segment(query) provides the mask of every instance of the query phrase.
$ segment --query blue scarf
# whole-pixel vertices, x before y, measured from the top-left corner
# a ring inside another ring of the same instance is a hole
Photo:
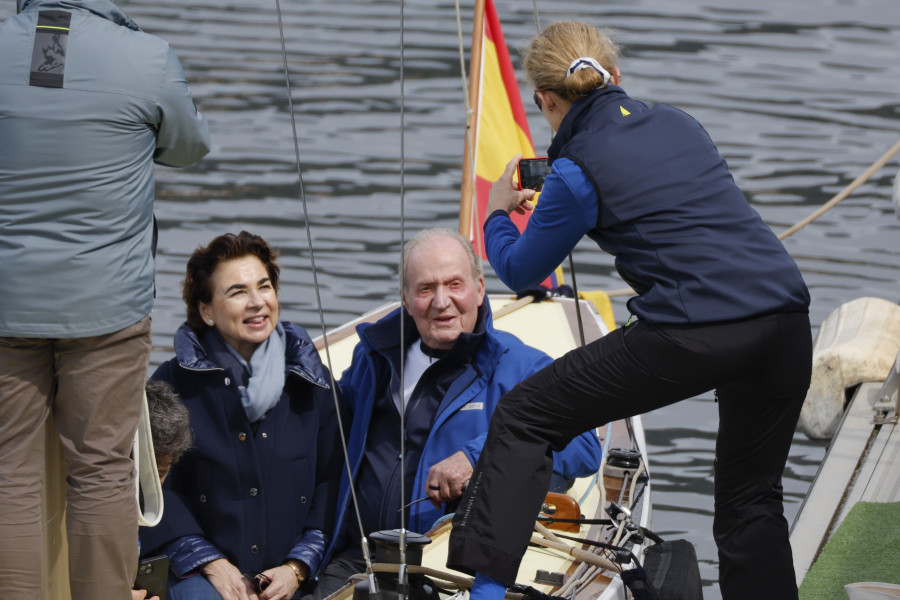
[[[277,404],[281,397],[285,382],[285,333],[281,323],[277,323],[276,328],[270,336],[256,348],[248,363],[231,345],[225,344],[232,357],[242,366],[244,376],[238,381],[247,381],[246,386],[239,385],[241,400],[250,423],[255,423]]]

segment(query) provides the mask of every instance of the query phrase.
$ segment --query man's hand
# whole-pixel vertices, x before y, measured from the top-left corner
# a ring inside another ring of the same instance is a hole
[[[132,600],[159,600],[159,596],[155,596],[148,598],[146,596],[148,590],[139,589],[131,589],[132,596]]]
[[[473,472],[473,468],[466,454],[462,450],[437,463],[430,468],[426,481],[426,492],[428,497],[435,506],[454,500],[463,494],[466,482],[470,479]]]
[[[523,214],[534,209],[531,201],[536,193],[534,190],[519,190],[513,179],[513,175],[523,154],[518,154],[508,163],[503,173],[491,186],[486,216],[489,216],[498,210],[505,210],[508,214],[514,211]]]
[[[253,589],[251,583],[243,576],[239,570],[226,559],[222,558],[204,564],[201,568],[203,574],[219,594],[223,600],[258,600],[258,596]]]

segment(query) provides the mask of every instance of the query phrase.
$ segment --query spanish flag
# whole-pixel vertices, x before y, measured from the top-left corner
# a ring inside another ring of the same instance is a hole
[[[475,136],[474,177],[475,210],[471,211],[470,233],[475,252],[486,259],[482,226],[485,220],[490,188],[492,184],[502,173],[509,160],[519,152],[527,158],[536,156],[519,90],[518,84],[493,1],[485,0],[482,40],[481,72],[470,74],[473,78],[477,77],[480,82],[474,108],[477,115]],[[558,268],[542,285],[550,289],[562,284],[562,268]],[[513,212],[512,217],[520,231],[524,230],[529,214],[521,215]]]

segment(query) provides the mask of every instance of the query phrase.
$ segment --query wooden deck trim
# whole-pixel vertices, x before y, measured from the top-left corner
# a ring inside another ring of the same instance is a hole
[[[900,462],[900,432],[895,424],[881,424],[862,466],[852,493],[848,498],[847,505],[842,512],[841,519],[846,515],[852,505],[859,501],[887,503],[900,501],[900,478],[897,473]]]
[[[362,323],[375,322],[400,306],[400,301],[394,301],[373,310],[333,330],[329,331],[326,335],[328,344],[333,344],[346,338],[355,335],[357,326]],[[320,335],[313,339],[316,350],[321,351],[325,346],[325,338]]]

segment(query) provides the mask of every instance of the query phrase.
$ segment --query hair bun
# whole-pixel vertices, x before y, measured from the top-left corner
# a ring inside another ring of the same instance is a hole
[[[591,57],[579,57],[570,63],[566,73],[566,79],[581,70],[590,68],[600,74],[602,81],[601,85],[598,87],[606,87],[611,79],[611,75],[607,70],[603,68],[597,60]]]

